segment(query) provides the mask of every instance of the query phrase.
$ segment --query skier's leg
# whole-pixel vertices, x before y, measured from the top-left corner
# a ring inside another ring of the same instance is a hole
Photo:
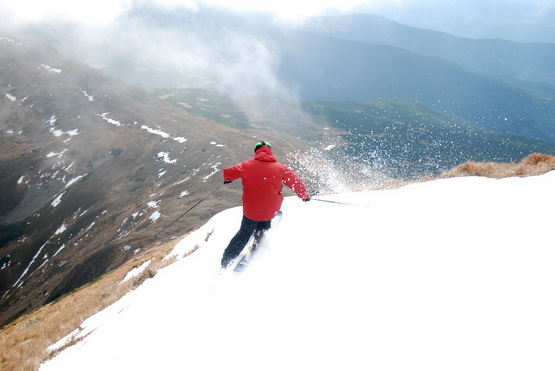
[[[231,240],[229,244],[225,250],[222,258],[221,263],[222,268],[225,268],[232,260],[238,256],[247,243],[249,239],[255,230],[257,226],[258,222],[249,219],[243,216],[240,229],[236,234]]]
[[[256,231],[264,232],[271,228],[271,220],[267,220],[269,221],[259,221],[256,226]]]
[[[267,221],[261,221],[257,222],[256,227],[254,232],[255,238],[254,244],[253,245],[252,252],[254,252],[257,248],[260,241],[263,235],[271,226],[271,220]]]

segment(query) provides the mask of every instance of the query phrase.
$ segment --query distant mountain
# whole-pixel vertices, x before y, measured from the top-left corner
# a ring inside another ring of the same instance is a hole
[[[425,56],[440,57],[468,69],[494,76],[506,76],[526,81],[550,83],[555,86],[555,44],[545,43],[520,43],[499,39],[472,39],[456,37],[445,33],[406,26],[376,15],[350,15],[335,17],[321,17],[312,19],[305,25],[306,29],[323,34],[347,40],[358,41],[380,45],[387,45],[402,48]]]
[[[398,48],[338,39],[306,32],[290,34],[279,41],[283,56],[279,72],[282,80],[297,88],[299,95],[304,99],[334,101],[354,101],[392,97],[417,99],[433,108],[445,111],[499,133],[519,135],[542,140],[555,140],[555,101],[551,98],[538,95],[486,76],[474,73],[439,58],[426,57]]]
[[[155,234],[222,183],[220,169],[252,156],[252,145],[261,132],[246,127],[235,129],[175,108],[164,101],[71,59],[44,45],[2,34],[0,41],[0,203],[0,324],[36,307],[51,301],[112,269],[154,243],[185,233],[199,226],[216,212],[240,203],[239,188],[227,187],[225,195],[218,193],[197,207],[170,228],[157,240]],[[276,155],[281,156],[298,143],[296,138],[273,133]]]
[[[456,1],[434,0],[421,0],[410,2],[372,2],[358,12],[379,14],[400,23],[420,28],[445,32],[457,36],[476,39],[480,38],[503,39],[526,43],[530,42],[555,43],[555,33],[553,33],[553,25],[555,21],[555,5],[552,1],[534,0],[476,0]]]

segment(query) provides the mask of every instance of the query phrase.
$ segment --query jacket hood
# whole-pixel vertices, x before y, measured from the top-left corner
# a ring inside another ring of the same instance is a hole
[[[275,162],[277,161],[270,147],[266,146],[262,146],[257,150],[255,154],[254,159],[258,161],[269,162]]]

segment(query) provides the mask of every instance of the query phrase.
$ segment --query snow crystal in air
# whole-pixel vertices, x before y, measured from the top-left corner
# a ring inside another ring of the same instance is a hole
[[[325,151],[329,151],[335,147],[335,145],[329,145],[325,148],[324,149]]]
[[[12,94],[5,94],[6,96],[10,101],[14,102],[16,101],[16,97],[11,95]]]

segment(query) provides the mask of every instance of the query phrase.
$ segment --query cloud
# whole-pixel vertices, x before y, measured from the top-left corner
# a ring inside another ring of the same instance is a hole
[[[0,3],[0,11],[2,15],[2,21],[5,26],[18,26],[34,22],[51,21],[67,21],[91,25],[110,24],[132,6],[133,0],[115,0],[85,1],[63,0],[51,0],[47,1],[35,0],[5,0]]]
[[[33,22],[52,21],[66,21],[89,25],[107,25],[114,22],[131,8],[139,6],[155,6],[169,9],[178,7],[196,10],[203,5],[214,6],[240,12],[251,11],[261,11],[273,14],[280,18],[298,20],[313,15],[319,14],[329,9],[334,9],[342,11],[352,9],[363,4],[368,4],[369,0],[331,0],[309,1],[305,2],[296,0],[181,0],[106,0],[86,1],[64,0],[3,0],[0,4],[0,16],[5,26],[17,26]],[[380,3],[386,0],[374,0],[369,3]]]
[[[49,18],[47,14],[56,14],[56,7],[37,9],[35,15],[29,13],[26,26],[19,22],[19,30],[25,36],[53,43],[61,51],[132,85],[152,87],[176,87],[199,88],[215,91],[232,96],[236,103],[251,117],[271,117],[273,121],[294,122],[303,116],[295,91],[281,82],[277,75],[281,60],[279,52],[273,45],[272,35],[261,32],[253,32],[246,15],[227,11],[217,7],[200,6],[175,0],[129,1],[120,1],[112,8],[99,6],[95,15],[85,19],[75,12],[72,17],[68,11],[63,18]],[[8,3],[14,11],[18,9],[13,3]],[[61,6],[66,3],[57,0],[56,5]],[[272,20],[271,16],[265,15],[266,19]],[[254,29],[261,27],[258,22]],[[174,7],[179,3],[181,7]]]

